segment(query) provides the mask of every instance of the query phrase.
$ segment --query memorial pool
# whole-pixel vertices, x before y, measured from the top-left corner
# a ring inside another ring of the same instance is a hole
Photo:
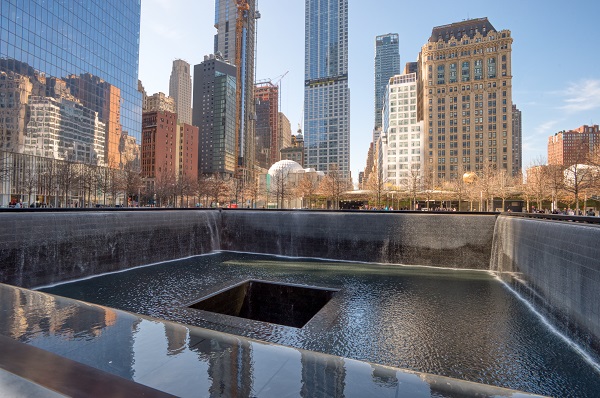
[[[137,313],[294,347],[455,378],[553,396],[593,396],[600,388],[600,374],[562,339],[554,333],[517,297],[490,272],[299,259],[227,252],[218,253],[147,266],[41,289],[47,292]],[[301,328],[241,318],[190,308],[193,303],[249,280],[313,287],[337,291],[320,311]]]

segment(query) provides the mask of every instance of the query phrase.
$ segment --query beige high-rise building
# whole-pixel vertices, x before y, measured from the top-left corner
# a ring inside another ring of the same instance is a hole
[[[183,60],[179,59],[173,61],[173,65],[169,85],[169,96],[174,99],[175,107],[175,112],[178,116],[178,120],[182,123],[192,125],[192,82],[190,64]]]
[[[150,96],[146,96],[145,101],[144,99],[145,108],[143,108],[143,112],[161,111],[165,111],[175,113],[176,105],[175,100],[161,92],[159,92]]]
[[[420,52],[418,62],[420,87],[419,110],[419,120],[424,120],[425,135],[425,176],[436,188],[443,182],[458,178],[468,171],[480,172],[487,169],[504,169],[513,175],[517,173],[513,159],[511,50],[513,41],[510,30],[497,31],[486,18],[467,20],[433,28],[431,36]]]
[[[286,115],[279,111],[278,118],[278,127],[279,131],[278,136],[278,140],[280,144],[279,149],[290,147],[292,138],[291,129],[291,124],[289,120]]]

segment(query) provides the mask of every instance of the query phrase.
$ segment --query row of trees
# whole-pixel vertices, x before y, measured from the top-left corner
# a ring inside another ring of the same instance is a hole
[[[502,209],[506,210],[505,202],[509,199],[523,199],[528,209],[532,206],[542,210],[547,204],[548,210],[556,210],[560,205],[580,210],[586,199],[592,198],[596,199],[600,191],[600,159],[588,155],[584,162],[567,166],[557,165],[546,165],[542,159],[536,160],[528,169],[525,178],[520,174],[513,176],[506,171],[484,166],[476,173],[468,173],[455,179],[435,185],[433,175],[423,175],[417,170],[411,171],[402,186],[392,186],[383,176],[381,172],[373,174],[365,187],[373,192],[370,200],[378,207],[393,192],[398,199],[409,199],[410,209],[414,209],[418,200],[442,200],[462,202],[469,202],[471,211],[475,202],[481,211],[493,211],[493,199],[502,199]]]
[[[352,183],[350,179],[344,177],[343,174],[336,165],[333,165],[325,176],[315,172],[305,172],[297,173],[290,169],[284,168],[275,170],[272,176],[269,184],[266,184],[265,191],[265,202],[270,203],[272,198],[278,208],[290,207],[289,204],[293,201],[298,201],[301,197],[305,203],[298,203],[298,207],[314,208],[320,200],[323,206],[327,205],[328,208],[338,209],[344,193],[352,189]]]
[[[133,204],[178,207],[225,205],[231,203],[253,207],[275,203],[278,208],[290,207],[293,200],[303,199],[301,206],[310,208],[321,207],[339,208],[340,201],[346,198],[345,193],[352,190],[352,184],[334,167],[324,176],[314,173],[295,173],[287,168],[275,173],[266,187],[257,181],[245,182],[239,179],[220,175],[202,176],[194,180],[185,177],[144,179],[137,168],[130,164],[120,168],[105,167],[10,153],[0,151],[0,193],[22,202],[67,207],[121,204],[125,206]],[[584,162],[568,166],[546,165],[540,158],[528,170],[525,182],[521,175],[511,176],[506,171],[487,168],[438,185],[433,184],[433,178],[413,172],[405,185],[398,187],[390,184],[380,175],[370,179],[365,196],[373,206],[381,206],[389,201],[390,195],[398,203],[406,203],[412,210],[418,201],[452,201],[464,204],[462,210],[493,211],[493,198],[502,200],[502,209],[506,209],[505,202],[509,199],[523,199],[529,207],[555,209],[562,207],[582,208],[589,199],[597,200],[600,192],[600,162],[590,156]]]
[[[120,169],[73,162],[5,152],[0,152],[0,187],[5,187],[8,192],[0,192],[11,196],[11,202],[21,202],[25,204],[67,207],[88,207],[99,203],[107,205],[115,205],[120,197],[122,201],[139,190],[139,173],[130,164]]]
[[[268,203],[274,200],[278,207],[284,207],[286,202],[296,197],[305,197],[307,207],[314,207],[318,200],[327,201],[334,207],[338,208],[343,192],[351,189],[351,181],[343,179],[341,173],[334,168],[325,178],[315,178],[315,174],[306,174],[300,179],[291,179],[289,173],[279,173],[273,180],[269,189],[259,185],[259,181],[250,182],[224,175],[203,175],[196,179],[189,178],[185,176],[158,176],[154,179],[143,178],[138,168],[131,164],[127,164],[123,167],[106,167],[5,152],[0,152],[0,193],[10,197],[12,202],[62,207],[91,207],[99,204],[109,206],[120,205],[127,206],[136,204],[166,207],[190,207],[199,204],[203,206],[221,206],[232,203],[242,206],[256,207],[259,202]]]

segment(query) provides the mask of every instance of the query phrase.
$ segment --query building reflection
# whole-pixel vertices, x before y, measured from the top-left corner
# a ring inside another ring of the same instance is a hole
[[[184,351],[187,347],[188,337],[188,328],[179,328],[167,327],[165,324],[165,335],[167,343],[167,355],[171,356],[179,354]]]
[[[253,374],[252,351],[250,344],[244,341],[238,341],[236,345],[226,342],[212,339],[206,340],[201,344],[190,349],[198,352],[200,358],[208,362],[208,377],[212,381],[209,391],[210,397],[220,397],[224,396],[233,397],[249,397],[253,396]]]
[[[306,398],[313,397],[344,397],[346,371],[343,359],[338,357],[320,356],[310,352],[302,352],[301,358],[302,370],[302,379],[301,396]]]
[[[64,78],[54,77],[47,77],[27,64],[13,59],[0,59],[0,150],[11,152],[28,154],[62,160],[68,160],[103,166],[122,167],[121,144],[122,140],[121,107],[122,98],[120,89],[98,77],[88,73],[77,75],[71,74]]]
[[[84,303],[0,284],[0,302],[2,306],[0,313],[0,334],[63,355],[67,352],[70,359],[131,379],[133,375],[133,365],[134,361],[132,332],[140,320],[121,319],[114,310],[92,304]],[[113,364],[120,364],[116,370]],[[113,347],[120,347],[116,351]],[[64,346],[65,341],[68,345]]]

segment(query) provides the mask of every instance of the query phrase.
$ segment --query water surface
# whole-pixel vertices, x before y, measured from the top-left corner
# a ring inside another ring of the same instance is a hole
[[[47,292],[146,315],[285,345],[397,367],[552,396],[595,397],[600,389],[600,375],[559,337],[554,334],[527,307],[490,273],[478,271],[460,271],[447,269],[322,261],[224,252],[134,269],[43,289]],[[209,294],[248,279],[252,279],[340,289],[333,299],[302,329],[231,317],[193,309],[188,306]]]

